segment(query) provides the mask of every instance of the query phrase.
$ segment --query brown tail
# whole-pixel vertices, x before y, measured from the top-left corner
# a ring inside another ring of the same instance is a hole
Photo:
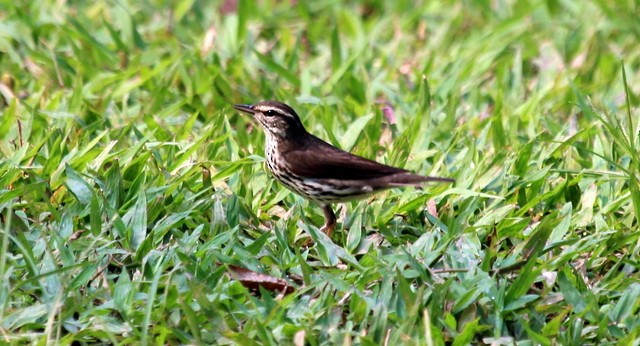
[[[424,176],[406,172],[408,173],[399,173],[380,178],[380,182],[387,186],[391,187],[398,186],[418,186],[422,184],[422,183],[434,181],[435,182],[439,182],[452,183],[456,181],[454,179],[439,177]]]

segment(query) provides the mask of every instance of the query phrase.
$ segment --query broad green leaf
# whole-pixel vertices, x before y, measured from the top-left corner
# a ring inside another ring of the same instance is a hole
[[[616,322],[621,323],[634,314],[640,306],[640,283],[633,283],[625,289],[620,298],[616,304],[614,308],[610,313],[611,319]]]
[[[351,151],[357,140],[363,131],[365,127],[373,118],[375,114],[369,114],[358,118],[352,123],[344,134],[341,138],[340,143],[341,148],[346,151]]]
[[[137,250],[147,235],[147,205],[146,194],[144,190],[139,190],[135,203],[125,214],[122,219],[128,228],[130,232],[128,236],[132,249]]]
[[[337,71],[342,63],[342,51],[340,41],[340,37],[337,25],[332,29],[331,44],[331,64],[333,71]]]
[[[67,178],[65,184],[81,204],[88,205],[91,201],[93,197],[93,190],[85,180],[74,170],[69,165],[65,165],[65,170]]]
[[[476,334],[480,330],[479,323],[479,318],[465,324],[461,333],[457,336],[455,338],[452,344],[454,346],[459,346],[466,345],[470,344]]]
[[[363,233],[362,224],[362,216],[356,216],[353,222],[349,228],[347,235],[347,242],[346,247],[349,252],[353,253],[358,247],[361,241]]]

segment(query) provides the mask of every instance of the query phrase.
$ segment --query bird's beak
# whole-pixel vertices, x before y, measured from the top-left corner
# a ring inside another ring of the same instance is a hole
[[[253,109],[253,105],[245,104],[235,104],[233,107],[237,110],[247,113],[251,114],[255,114],[255,110]]]

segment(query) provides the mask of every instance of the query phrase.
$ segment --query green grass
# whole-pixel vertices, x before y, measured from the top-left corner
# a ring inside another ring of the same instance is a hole
[[[534,345],[639,344],[640,336],[640,156],[639,152],[640,8],[636,1],[372,1],[348,4],[338,1],[277,1],[225,3],[187,0],[174,2],[140,1],[79,2],[41,1],[0,2],[0,313],[0,343],[33,344],[60,343],[167,344],[430,345],[482,343]],[[456,178],[456,184],[431,184],[422,189],[391,190],[365,201],[340,206],[339,230],[329,242],[318,235],[322,210],[279,186],[263,169],[264,135],[250,119],[231,109],[231,103],[247,103],[273,98],[293,105],[310,131],[351,152],[421,173]],[[296,291],[286,296],[262,288],[254,293],[229,273],[234,265],[290,282]],[[389,125],[381,108],[390,105],[398,123]],[[310,234],[319,240],[309,250],[300,247]]]

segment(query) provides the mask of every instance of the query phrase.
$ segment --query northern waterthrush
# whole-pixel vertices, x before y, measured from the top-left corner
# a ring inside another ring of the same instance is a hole
[[[289,105],[275,101],[265,101],[252,105],[234,105],[234,109],[251,114],[263,127],[266,138],[266,161],[269,169],[275,178],[287,188],[307,199],[319,203],[324,213],[325,223],[321,230],[330,236],[336,226],[336,217],[330,204],[363,198],[373,193],[386,189],[404,186],[417,186],[427,181],[453,182],[453,179],[418,175],[403,169],[386,165],[346,152],[331,145],[306,131],[297,114]]]

